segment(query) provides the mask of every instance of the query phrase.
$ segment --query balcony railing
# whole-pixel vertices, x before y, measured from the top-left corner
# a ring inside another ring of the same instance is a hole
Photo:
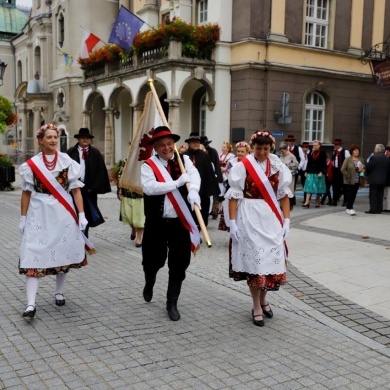
[[[182,43],[177,41],[171,41],[168,48],[164,47],[154,49],[138,54],[134,54],[128,58],[110,62],[100,63],[92,67],[84,69],[84,74],[85,80],[95,79],[99,79],[114,75],[122,74],[143,67],[151,66],[165,60],[174,60],[193,64],[195,62],[205,63],[210,64],[214,60],[203,60],[186,57],[182,55]]]

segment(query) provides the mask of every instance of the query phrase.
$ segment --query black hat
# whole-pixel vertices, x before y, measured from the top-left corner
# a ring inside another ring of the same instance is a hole
[[[195,132],[191,132],[189,138],[184,141],[187,143],[193,141],[201,141],[201,136],[200,138],[199,133]]]
[[[342,144],[342,140],[340,138],[336,138],[333,142],[334,145],[341,145]]]
[[[90,132],[88,128],[80,128],[79,131],[79,133],[74,135],[74,138],[85,138],[87,137],[91,139],[95,137],[94,136],[90,134]]]
[[[295,136],[293,135],[288,135],[288,137],[284,140],[287,142],[295,142],[296,140]]]
[[[209,138],[206,136],[201,136],[200,139],[201,144],[205,145],[203,146],[208,146],[212,141],[207,139]]]
[[[150,145],[154,144],[155,141],[161,138],[168,137],[169,137],[173,138],[176,143],[180,138],[180,136],[176,134],[171,133],[170,129],[168,127],[164,126],[160,126],[156,128],[155,128],[153,132],[152,138],[148,141],[149,146]]]

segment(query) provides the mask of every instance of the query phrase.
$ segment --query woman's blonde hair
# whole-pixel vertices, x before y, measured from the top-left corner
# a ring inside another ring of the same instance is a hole
[[[228,149],[228,152],[232,152],[233,150],[233,146],[229,141],[225,141],[224,140],[223,145],[226,145]]]

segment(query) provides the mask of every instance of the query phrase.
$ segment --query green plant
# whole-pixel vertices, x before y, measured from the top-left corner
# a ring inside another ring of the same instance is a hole
[[[17,121],[17,115],[13,111],[11,102],[6,98],[2,96],[0,96],[0,134],[3,134],[7,126],[11,126],[15,124]]]
[[[0,155],[0,167],[9,167],[13,166],[13,162],[12,161],[9,157],[4,155]]]

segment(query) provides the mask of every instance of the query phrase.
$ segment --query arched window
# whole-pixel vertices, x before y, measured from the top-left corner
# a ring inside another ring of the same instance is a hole
[[[201,98],[200,102],[199,113],[199,133],[201,136],[206,135],[206,107],[207,109],[206,102],[206,94]]]
[[[42,74],[41,69],[41,51],[39,46],[38,45],[35,49],[34,54],[34,75],[38,73],[40,75]]]
[[[17,84],[19,84],[23,81],[22,70],[22,62],[19,60],[17,64]]]
[[[324,137],[325,110],[326,109],[325,100],[323,96],[319,92],[313,91],[307,95],[305,105],[305,129],[304,140],[309,141],[318,140],[322,142]]]
[[[64,43],[65,37],[65,29],[64,16],[61,12],[58,18],[58,29],[57,33],[58,39],[58,44],[60,48],[62,48]]]

